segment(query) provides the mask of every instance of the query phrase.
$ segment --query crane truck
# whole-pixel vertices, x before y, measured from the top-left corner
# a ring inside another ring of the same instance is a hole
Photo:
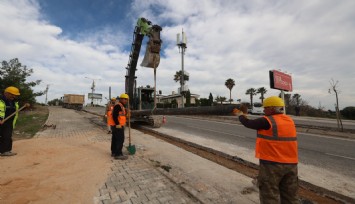
[[[137,70],[137,66],[139,55],[143,40],[145,36],[149,38],[147,43],[146,50],[141,66],[151,68],[155,70],[159,65],[160,61],[160,53],[162,42],[160,37],[160,33],[163,29],[158,25],[154,25],[148,20],[144,18],[139,18],[135,27],[133,36],[133,40],[131,50],[129,57],[129,61],[126,68],[127,69],[125,79],[125,91],[128,95],[130,99],[129,102],[130,108],[133,113],[137,110],[154,110],[154,98],[155,88],[148,87],[137,87],[135,72]],[[138,121],[142,121],[150,123],[154,127],[160,127],[162,120],[162,116],[155,115],[151,113],[141,115],[134,115],[131,119],[132,122]]]
[[[140,51],[143,39],[146,35],[149,39],[147,43],[146,50],[141,66],[151,68],[153,68],[155,74],[156,69],[159,65],[160,61],[160,53],[162,42],[160,35],[162,28],[158,25],[154,25],[148,20],[144,18],[139,18],[135,27],[133,36],[133,40],[128,64],[126,68],[127,69],[125,81],[125,90],[129,97],[130,98],[129,103],[131,111],[131,122],[139,121],[148,123],[154,127],[160,127],[163,120],[163,115],[222,115],[230,113],[236,106],[231,105],[227,106],[194,107],[167,109],[159,109],[154,106],[155,96],[156,91],[155,87],[146,86],[148,87],[137,87],[135,72],[136,70]]]

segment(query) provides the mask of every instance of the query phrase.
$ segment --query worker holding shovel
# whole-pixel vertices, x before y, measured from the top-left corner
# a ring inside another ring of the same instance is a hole
[[[112,134],[112,138],[111,147],[112,155],[115,159],[124,160],[128,158],[127,156],[123,155],[123,152],[122,152],[125,135],[124,134],[124,127],[125,129],[127,118],[126,120],[127,112],[125,106],[128,102],[128,98],[129,98],[127,94],[121,94],[119,98],[119,100],[114,107],[112,113],[112,118],[113,122],[111,126]]]
[[[19,89],[15,87],[11,86],[5,89],[4,93],[0,97],[0,156],[13,156],[17,154],[18,153],[12,152],[12,134],[14,127],[15,127],[18,116],[18,112],[29,105],[27,104],[19,109],[19,107],[18,102],[13,101],[20,95]]]

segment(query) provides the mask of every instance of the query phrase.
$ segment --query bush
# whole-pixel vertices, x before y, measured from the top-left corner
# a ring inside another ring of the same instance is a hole
[[[341,114],[344,118],[349,119],[355,120],[355,107],[351,106],[349,107],[347,107],[340,111]]]

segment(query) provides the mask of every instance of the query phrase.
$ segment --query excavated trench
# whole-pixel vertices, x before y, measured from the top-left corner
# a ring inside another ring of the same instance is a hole
[[[229,155],[219,151],[206,147],[177,138],[164,134],[147,127],[139,125],[134,125],[131,127],[155,137],[163,140],[167,142],[199,156],[214,162],[225,167],[238,172],[252,178],[256,178],[258,171],[258,165],[244,160],[238,157]],[[298,192],[303,204],[304,203],[319,203],[326,204],[349,203],[355,203],[355,199],[348,197],[312,184],[302,180],[299,180],[299,190]]]

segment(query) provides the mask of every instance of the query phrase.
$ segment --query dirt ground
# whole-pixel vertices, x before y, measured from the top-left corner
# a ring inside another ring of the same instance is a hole
[[[93,197],[97,194],[98,190],[105,182],[112,163],[109,153],[109,141],[89,140],[86,138],[92,134],[98,134],[98,130],[92,129],[84,135],[75,135],[75,133],[69,131],[70,137],[65,137],[64,132],[55,137],[47,138],[42,137],[15,141],[13,147],[13,151],[19,154],[11,157],[0,157],[0,203],[4,204],[41,203],[67,203],[68,200],[72,203],[93,203]],[[60,124],[57,128],[66,127],[75,120],[69,119]],[[101,134],[105,135],[105,132],[101,130]],[[89,128],[85,127],[86,131]]]

